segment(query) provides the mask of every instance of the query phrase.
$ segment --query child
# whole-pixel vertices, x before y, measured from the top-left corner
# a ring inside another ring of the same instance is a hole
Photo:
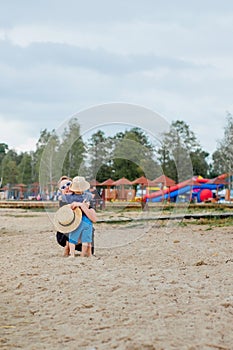
[[[69,254],[73,258],[75,255],[75,246],[80,238],[82,243],[81,257],[87,256],[88,257],[92,255],[92,250],[91,252],[92,244],[92,238],[93,222],[96,222],[96,213],[91,204],[92,194],[85,192],[90,188],[90,184],[86,181],[84,177],[78,176],[73,178],[72,183],[69,188],[70,191],[72,191],[72,194],[66,194],[62,195],[62,202],[66,202],[66,204],[70,204],[73,210],[78,207],[82,210],[82,220],[78,228],[69,234],[69,240],[65,248],[65,252]]]

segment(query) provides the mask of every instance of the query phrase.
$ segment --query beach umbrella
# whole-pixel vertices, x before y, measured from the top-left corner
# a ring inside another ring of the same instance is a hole
[[[163,188],[165,185],[166,187],[170,187],[175,185],[175,181],[165,175],[161,175],[161,176],[157,178],[152,181],[155,185],[158,184],[162,184]]]
[[[125,199],[125,190],[124,186],[127,185],[131,185],[132,183],[131,181],[124,177],[121,178],[113,183],[114,186],[120,186],[121,190],[121,194],[120,197],[121,199]]]
[[[160,185],[162,192],[165,186],[168,187],[168,201],[170,201],[170,187],[175,185],[175,181],[165,175],[161,175],[161,176],[157,178],[152,181],[151,180],[151,184],[156,185],[154,186],[159,185],[159,187]]]
[[[104,198],[108,199],[106,200],[111,199],[111,195],[110,197],[111,192],[110,189],[114,182],[115,181],[110,178],[108,179],[98,185],[101,186],[105,186],[107,187],[107,191],[105,193],[105,189],[103,192]]]
[[[114,180],[113,180],[110,178],[99,184],[101,186],[110,186],[111,187],[114,182]]]
[[[18,197],[21,199],[23,199],[24,195],[23,193],[26,192],[26,187],[28,186],[22,183],[18,183],[20,184],[16,184],[15,186],[11,187],[11,190],[15,191],[14,192],[14,196],[15,198]]]
[[[146,187],[150,186],[149,182],[151,181],[144,176],[142,176],[138,178],[133,181],[132,182],[133,185],[140,184],[141,186],[141,202],[143,199],[143,192],[145,185]]]
[[[94,179],[89,182],[91,187],[95,187],[100,185],[100,182],[95,179]]]
[[[139,184],[143,186],[148,186],[150,180],[145,177],[146,176],[142,176],[138,178],[133,181],[132,182],[133,186],[135,184]]]
[[[127,185],[131,185],[132,183],[131,181],[124,177],[120,178],[119,180],[115,181],[114,181],[112,185],[114,186]]]

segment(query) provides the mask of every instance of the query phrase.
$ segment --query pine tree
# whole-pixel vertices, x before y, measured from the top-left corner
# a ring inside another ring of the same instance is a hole
[[[189,125],[182,121],[179,120],[172,122],[169,132],[163,134],[161,145],[157,150],[159,160],[164,173],[166,175],[178,182],[185,180],[192,177],[194,175],[199,175],[206,176],[208,171],[208,165],[206,159],[209,153],[203,151],[193,131],[191,131]]]
[[[212,166],[212,176],[216,176],[220,174],[227,173],[233,174],[233,116],[229,113],[228,112],[226,119],[226,125],[224,129],[224,135],[223,139],[218,142],[217,148],[215,152],[213,153],[212,157],[213,161]]]

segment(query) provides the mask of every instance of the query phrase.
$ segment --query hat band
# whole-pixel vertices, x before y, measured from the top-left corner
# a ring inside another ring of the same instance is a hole
[[[67,224],[63,224],[63,223],[59,221],[59,224],[64,227],[68,227],[69,226],[75,222],[75,214],[73,211],[73,219]]]

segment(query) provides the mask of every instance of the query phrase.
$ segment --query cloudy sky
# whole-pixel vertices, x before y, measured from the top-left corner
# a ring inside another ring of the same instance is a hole
[[[193,1],[181,0],[120,0],[116,1],[106,0],[66,0],[14,1],[16,0],[0,1],[0,116],[1,134],[0,141],[8,144],[10,148],[24,151],[33,149],[42,129],[55,130],[74,114],[97,105],[113,103],[124,103],[142,106],[158,113],[169,123],[174,120],[184,120],[195,133],[203,148],[211,153],[215,150],[217,140],[222,138],[227,112],[233,113],[233,2],[229,0],[197,0]],[[156,119],[145,120],[145,128],[156,131]],[[101,123],[97,115],[91,114],[92,125]],[[109,122],[118,122],[110,118]],[[144,126],[142,117],[140,126]]]

